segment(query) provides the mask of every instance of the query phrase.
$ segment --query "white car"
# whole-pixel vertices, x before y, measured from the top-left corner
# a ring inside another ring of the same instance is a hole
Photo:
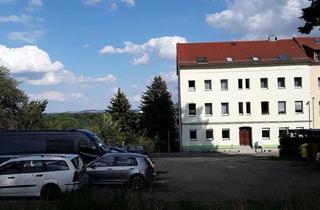
[[[56,197],[61,193],[73,191],[80,189],[87,183],[88,178],[80,156],[79,155],[71,154],[45,154],[41,155],[32,155],[18,156],[5,162],[0,165],[0,196],[40,196],[46,199],[51,199]]]

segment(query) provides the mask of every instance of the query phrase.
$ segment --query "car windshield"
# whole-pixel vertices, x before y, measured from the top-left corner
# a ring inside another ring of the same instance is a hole
[[[90,132],[90,134],[93,139],[101,150],[105,153],[111,152],[110,151],[110,149],[102,142],[100,138],[93,133]]]

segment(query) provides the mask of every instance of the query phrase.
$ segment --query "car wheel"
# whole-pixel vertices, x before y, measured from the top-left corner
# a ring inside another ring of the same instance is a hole
[[[44,186],[41,191],[41,198],[45,200],[56,200],[59,196],[61,192],[59,187],[57,185],[53,184],[49,184],[49,185]]]
[[[137,175],[131,178],[131,183],[130,185],[131,189],[138,191],[139,191],[145,188],[146,185],[145,182],[144,178],[140,175]]]

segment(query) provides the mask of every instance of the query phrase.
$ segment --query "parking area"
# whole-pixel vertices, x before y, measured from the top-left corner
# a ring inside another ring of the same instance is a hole
[[[154,156],[153,160],[156,164],[158,175],[152,187],[148,192],[155,197],[166,200],[214,201],[249,200],[254,200],[277,199],[295,193],[308,192],[314,190],[320,190],[320,167],[313,163],[282,160],[275,158],[265,156],[245,155],[229,155],[216,153],[208,154],[191,154],[170,155],[166,154]]]

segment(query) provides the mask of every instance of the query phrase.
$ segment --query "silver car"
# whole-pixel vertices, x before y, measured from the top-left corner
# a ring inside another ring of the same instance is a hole
[[[155,171],[155,167],[152,161],[145,155],[130,153],[109,153],[96,160],[92,162],[87,165],[87,173],[89,177],[89,182],[92,184],[126,184],[133,189],[140,190],[145,187],[149,186],[153,179],[156,174]]]

